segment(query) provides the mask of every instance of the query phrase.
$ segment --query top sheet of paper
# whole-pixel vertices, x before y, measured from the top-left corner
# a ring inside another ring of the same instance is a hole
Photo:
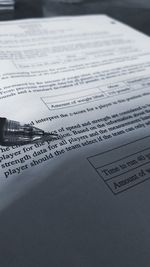
[[[66,168],[70,170],[75,179],[81,176],[91,175],[91,182],[97,178],[106,194],[118,194],[127,190],[133,192],[141,188],[140,184],[149,179],[149,154],[150,96],[149,90],[150,80],[149,74],[150,70],[150,38],[106,16],[86,16],[75,18],[70,17],[57,19],[29,20],[0,23],[0,57],[1,61],[0,76],[1,81],[0,96],[0,115],[8,118],[35,125],[45,130],[55,131],[63,138],[58,141],[42,144],[32,144],[27,146],[8,148],[0,147],[1,180],[0,190],[6,199],[5,188],[20,186],[25,190],[24,183],[29,185],[52,175],[58,169],[61,177],[55,179],[63,179],[66,175]],[[144,182],[145,187],[150,183]]]

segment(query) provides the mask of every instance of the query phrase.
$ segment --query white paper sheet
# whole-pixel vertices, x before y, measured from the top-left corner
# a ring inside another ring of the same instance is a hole
[[[150,94],[149,90],[150,82],[150,38],[106,16],[88,16],[47,19],[28,20],[0,23],[0,57],[1,61],[0,76],[1,81],[0,92],[0,111],[1,117],[5,117],[34,125],[45,130],[55,131],[63,138],[58,141],[50,142],[43,144],[33,144],[21,147],[0,147],[0,179],[1,208],[20,195],[26,192],[27,188],[46,178],[50,179],[55,175],[58,180],[64,180],[69,175],[75,179],[83,179],[86,183],[86,176],[92,182],[99,184],[100,195],[103,190],[103,197],[110,201],[119,195],[132,195],[149,187],[150,157],[149,141],[150,137]]]

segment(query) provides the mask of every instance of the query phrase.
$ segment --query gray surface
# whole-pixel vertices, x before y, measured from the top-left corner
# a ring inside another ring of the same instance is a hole
[[[7,267],[64,267],[68,266],[75,267],[140,267],[150,267],[150,261],[149,250],[150,246],[150,232],[149,227],[150,223],[149,202],[149,181],[116,197],[104,185],[103,181],[99,180],[95,171],[91,169],[88,177],[81,177],[76,174],[76,179],[72,178],[73,169],[67,170],[65,179],[61,179],[60,170],[58,170],[50,177],[37,186],[7,209],[0,214],[0,266]]]

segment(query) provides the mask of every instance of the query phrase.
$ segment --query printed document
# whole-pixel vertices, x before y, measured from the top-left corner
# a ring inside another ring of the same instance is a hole
[[[59,140],[31,144],[24,146],[0,147],[0,193],[1,197],[0,206],[2,208],[36,184],[53,177],[59,181],[67,179],[81,180],[93,184],[97,183],[100,195],[109,202],[118,200],[121,195],[130,197],[140,191],[150,190],[150,89],[150,38],[115,20],[104,15],[98,16],[86,16],[46,19],[24,20],[0,23],[0,58],[1,62],[0,73],[0,113],[2,117],[31,124],[44,130],[60,134]]]
[[[46,131],[59,133],[59,140],[33,143],[28,145],[8,147],[0,146],[0,222],[1,240],[0,247],[1,253],[0,266],[40,266],[125,267],[150,267],[149,253],[150,243],[149,227],[150,223],[150,86],[150,39],[145,35],[115,20],[104,15],[95,16],[64,17],[47,19],[36,19],[5,22],[0,22],[0,116],[8,119],[30,124]]]

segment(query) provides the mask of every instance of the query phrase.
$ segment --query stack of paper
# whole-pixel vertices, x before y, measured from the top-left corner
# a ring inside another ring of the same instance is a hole
[[[3,11],[7,10],[11,10],[14,9],[14,0],[0,0],[0,11],[3,10],[1,11],[5,10]]]

